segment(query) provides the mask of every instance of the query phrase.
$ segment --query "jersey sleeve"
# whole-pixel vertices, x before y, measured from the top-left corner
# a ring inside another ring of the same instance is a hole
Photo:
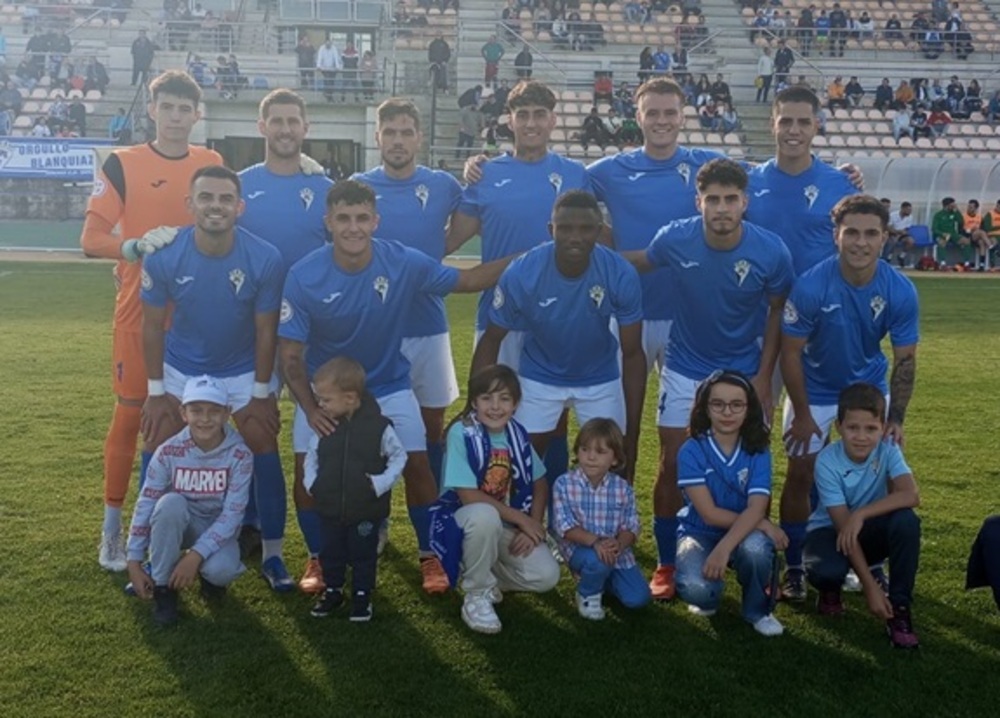
[[[459,209],[463,200],[463,191],[461,186],[457,180],[450,174],[444,173],[448,201],[449,213],[453,212]]]
[[[522,316],[520,308],[523,297],[519,284],[512,270],[516,267],[521,265],[521,260],[517,260],[514,265],[508,267],[502,274],[493,292],[493,298],[488,309],[487,316],[490,323],[508,330],[516,330],[521,329]]]
[[[642,304],[642,292],[638,272],[633,266],[619,257],[615,257],[617,269],[617,286],[616,297],[617,301],[616,312],[618,322],[621,327],[641,322],[643,317]]]
[[[260,289],[256,295],[255,311],[260,314],[278,311],[282,303],[283,279],[283,271],[280,256],[275,249],[274,253],[269,252],[263,264]]]
[[[482,208],[481,186],[485,181],[485,170],[483,175],[478,182],[468,184],[465,188],[458,206],[457,211],[468,216],[476,218],[481,218]]]
[[[704,453],[698,446],[696,439],[687,439],[679,451],[677,462],[677,481],[680,488],[707,484],[706,475],[708,467],[705,460]]]
[[[828,509],[832,507],[846,506],[848,502],[833,453],[836,444],[820,452],[815,467],[815,482],[821,504]]]
[[[112,234],[124,211],[125,189],[125,181],[122,163],[116,153],[112,153],[103,163],[100,169],[95,174],[91,196],[88,201],[85,213],[85,219],[80,241],[82,249],[87,256],[117,259],[121,259],[121,246],[125,238]]]
[[[768,295],[772,297],[783,297],[788,295],[792,287],[795,276],[791,254],[784,242],[776,237],[774,263],[768,278],[768,283],[766,289]]]
[[[647,260],[653,265],[659,267],[667,266],[670,262],[670,255],[669,246],[672,236],[673,222],[659,229],[650,243],[646,251]]]
[[[746,491],[748,496],[757,495],[771,496],[772,470],[772,457],[770,451],[766,450],[758,454],[753,455],[750,465],[750,471],[747,482],[747,487]]]
[[[917,344],[919,340],[919,309],[917,292],[914,286],[907,280],[901,290],[892,303],[892,316],[889,329],[891,344],[895,347],[904,347]]]
[[[887,476],[893,480],[905,475],[912,475],[912,471],[906,462],[899,445],[887,440],[883,442],[886,447],[886,468]]]
[[[478,481],[468,461],[461,420],[455,424],[449,429],[446,439],[446,450],[443,467],[443,488],[448,489],[478,489]]]
[[[285,282],[281,304],[278,332],[279,338],[306,343],[310,333],[311,323],[305,296],[294,270],[288,274]]]
[[[543,461],[532,445],[531,449],[533,481],[537,481],[546,476],[546,468]]]
[[[590,184],[591,191],[599,201],[605,201],[609,170],[612,162],[611,158],[604,158],[594,162],[587,167],[587,174]]]
[[[229,483],[220,513],[215,520],[195,542],[192,549],[206,559],[218,551],[223,544],[234,539],[240,530],[248,502],[251,480],[253,473],[253,456],[247,447],[241,444],[232,449]]]
[[[165,444],[157,449],[149,463],[145,479],[134,509],[126,550],[128,561],[142,561],[145,557],[149,544],[152,513],[158,500],[168,492],[171,472],[170,461],[163,451]]]
[[[782,320],[782,330],[784,334],[797,338],[806,338],[810,336],[816,325],[816,303],[810,292],[812,274],[807,275],[794,282],[791,292],[786,300]]]
[[[169,279],[165,266],[165,258],[164,254],[157,253],[150,256],[144,260],[141,272],[141,290],[140,294],[142,303],[161,308],[166,306],[170,298],[169,293]]]
[[[459,270],[445,265],[429,256],[409,247],[405,247],[404,259],[412,269],[418,272],[420,278],[418,286],[419,291],[429,295],[444,296],[450,293],[454,288],[459,276]]]

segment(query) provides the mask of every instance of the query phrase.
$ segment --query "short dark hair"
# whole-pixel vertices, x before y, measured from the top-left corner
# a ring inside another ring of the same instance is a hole
[[[900,204],[900,208],[912,208],[912,203],[908,201],[905,201]]]
[[[271,106],[276,104],[289,105],[294,105],[299,108],[302,118],[306,119],[306,104],[304,98],[298,93],[290,89],[284,88],[278,88],[268,93],[261,101],[259,107],[259,116],[267,120]]]
[[[855,383],[843,389],[840,393],[838,399],[837,422],[843,422],[847,412],[855,410],[866,411],[870,413],[881,421],[885,418],[885,398],[880,390],[873,385],[866,383]]]
[[[592,210],[601,215],[601,211],[597,200],[594,195],[589,192],[582,190],[569,190],[558,196],[553,205],[552,211],[553,215],[561,208],[586,209]]]
[[[839,227],[847,216],[857,214],[878,216],[883,230],[888,226],[889,218],[889,213],[886,207],[881,201],[870,195],[849,195],[838,202],[831,211],[831,219],[836,227]]]
[[[776,112],[779,105],[787,103],[806,103],[811,105],[814,114],[818,114],[820,107],[820,102],[816,94],[809,88],[797,85],[786,88],[776,93],[773,104],[773,108]]]
[[[967,204],[976,207],[974,208],[979,208],[980,204],[978,200],[974,199],[970,199]]]
[[[191,178],[189,186],[192,188],[196,181],[202,177],[223,179],[231,181],[235,185],[238,196],[242,191],[241,181],[237,173],[227,167],[220,165],[210,165],[202,167],[195,171]]]
[[[956,202],[955,198],[951,197],[945,197],[942,201],[942,206],[943,208],[949,206],[947,205],[953,204]]]
[[[357,180],[349,179],[339,181],[328,191],[326,199],[326,207],[330,210],[336,203],[343,203],[347,205],[353,205],[368,204],[375,208],[376,202],[375,192],[369,185]]]
[[[507,108],[511,111],[522,107],[535,106],[541,106],[551,111],[555,109],[556,103],[556,96],[550,88],[541,82],[533,80],[521,80],[511,90],[507,99]]]
[[[647,95],[655,94],[658,95],[673,95],[679,98],[682,104],[686,98],[684,91],[678,83],[673,79],[661,77],[649,80],[641,85],[635,93],[634,100],[637,106],[641,98]]]
[[[704,190],[711,184],[735,187],[741,191],[745,190],[748,184],[748,176],[746,170],[737,162],[727,158],[718,158],[710,161],[701,167],[696,176],[696,185],[699,192]]]
[[[152,80],[149,85],[149,89],[154,105],[160,94],[168,94],[191,100],[197,108],[202,98],[202,90],[195,80],[187,72],[180,70],[167,70]]]
[[[412,101],[402,98],[389,98],[380,104],[377,109],[377,122],[379,126],[384,123],[393,120],[398,117],[403,116],[409,117],[413,119],[416,131],[420,131],[421,123],[420,113],[417,107]]]
[[[691,438],[698,438],[708,433],[711,429],[711,422],[708,405],[711,395],[711,388],[719,383],[725,383],[743,389],[746,395],[747,407],[740,433],[744,449],[751,454],[761,453],[768,450],[770,443],[770,430],[764,416],[762,404],[751,382],[740,371],[728,370],[716,370],[698,386],[690,417],[689,430]]]

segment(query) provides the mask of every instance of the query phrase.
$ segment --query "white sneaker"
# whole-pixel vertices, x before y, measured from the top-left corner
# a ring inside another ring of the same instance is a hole
[[[465,596],[461,613],[463,620],[470,629],[477,632],[488,634],[495,634],[501,631],[502,625],[494,609],[488,591],[469,592]]]
[[[595,594],[591,596],[583,596],[577,592],[576,601],[578,610],[581,616],[590,620],[603,620],[606,614],[602,604],[602,593]]]
[[[486,592],[486,594],[492,605],[496,605],[502,602],[504,597],[502,591],[498,587],[494,586]]]
[[[705,609],[692,604],[688,604],[688,612],[694,615],[707,618],[715,615],[718,609]]]
[[[853,569],[847,573],[842,586],[843,591],[855,593],[862,591],[862,586],[859,578]]]
[[[783,635],[783,626],[772,614],[768,614],[753,624],[753,628],[762,635],[770,637]]]
[[[122,572],[126,570],[127,566],[127,562],[124,542],[120,533],[109,534],[103,532],[99,548],[99,565],[106,570],[114,572]]]

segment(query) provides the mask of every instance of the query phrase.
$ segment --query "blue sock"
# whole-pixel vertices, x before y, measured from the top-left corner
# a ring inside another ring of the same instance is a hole
[[[430,553],[430,530],[431,524],[429,511],[430,505],[423,506],[412,506],[408,507],[409,516],[417,537],[418,549],[422,555]]]
[[[426,444],[429,463],[439,491],[442,484],[442,469],[444,450],[445,446],[444,442],[434,442],[428,441]]]
[[[142,451],[141,454],[141,465],[139,477],[139,489],[141,490],[144,484],[146,478],[147,470],[153,454],[152,452]]]
[[[318,556],[322,547],[322,534],[320,517],[316,511],[311,509],[297,509],[296,513],[299,526],[304,538],[306,546],[310,556]]]
[[[262,540],[283,539],[287,507],[285,480],[278,452],[254,455],[254,470],[256,479],[257,509],[261,526]]]
[[[243,521],[243,526],[251,526],[259,528],[259,514],[258,516],[256,497],[257,485],[256,476],[251,476],[251,486]]]
[[[785,553],[787,568],[803,568],[803,546],[806,533],[807,522],[789,522],[781,521],[780,526],[788,537],[789,543]]]
[[[677,536],[678,522],[677,518],[661,517],[654,517],[653,524],[653,532],[658,554],[658,566],[674,566],[676,561]]]
[[[557,435],[552,437],[549,442],[543,459],[546,469],[546,474],[549,478],[553,482],[568,471],[569,457],[568,440],[567,436],[561,436]]]

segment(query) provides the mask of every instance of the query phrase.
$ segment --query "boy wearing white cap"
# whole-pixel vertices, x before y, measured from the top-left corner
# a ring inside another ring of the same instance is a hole
[[[177,592],[193,584],[196,577],[200,577],[202,595],[207,599],[221,597],[228,585],[246,570],[241,563],[237,538],[247,503],[253,467],[253,456],[239,435],[228,423],[230,411],[228,394],[222,382],[208,375],[189,379],[183,391],[181,413],[187,427],[158,447],[149,465],[147,477],[136,503],[127,546],[128,572],[136,593],[142,599],[154,598],[153,620],[162,627],[178,621]],[[145,573],[141,564],[148,549],[152,574]]]

